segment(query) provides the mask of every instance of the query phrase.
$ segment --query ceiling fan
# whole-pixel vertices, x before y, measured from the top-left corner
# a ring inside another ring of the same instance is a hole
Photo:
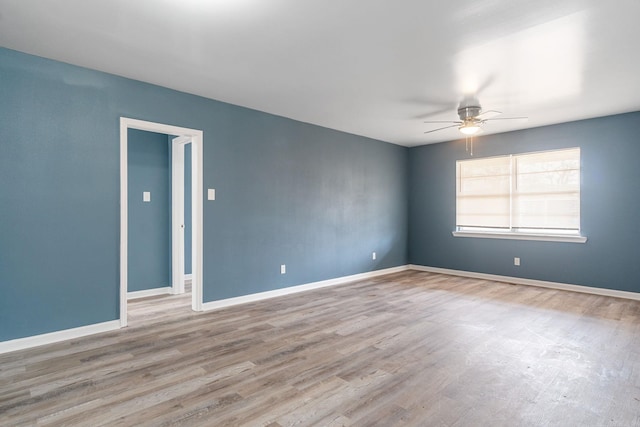
[[[457,111],[460,120],[454,121],[426,121],[423,123],[447,123],[451,125],[424,132],[425,134],[456,127],[464,134],[467,136],[473,136],[482,130],[482,126],[488,121],[503,120],[518,120],[527,119],[527,117],[512,117],[494,118],[502,113],[495,110],[482,111],[482,108],[477,100],[474,101],[466,106],[461,104]]]

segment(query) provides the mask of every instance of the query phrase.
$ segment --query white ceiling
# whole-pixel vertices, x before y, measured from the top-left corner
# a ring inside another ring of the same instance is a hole
[[[440,125],[424,124],[423,120],[457,120],[456,108],[464,97],[475,94],[485,109],[500,110],[506,116],[528,116],[529,120],[486,123],[485,134],[640,110],[640,53],[637,44],[640,39],[640,0],[270,0],[0,0],[0,46],[99,70],[331,128],[407,146],[451,140],[461,137],[456,128],[424,135]]]

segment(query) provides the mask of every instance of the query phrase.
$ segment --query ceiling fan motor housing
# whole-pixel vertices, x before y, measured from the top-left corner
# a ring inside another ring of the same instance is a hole
[[[457,110],[459,116],[462,121],[466,121],[470,119],[473,119],[479,115],[481,111],[481,107],[479,106],[464,106],[466,107],[462,107]]]

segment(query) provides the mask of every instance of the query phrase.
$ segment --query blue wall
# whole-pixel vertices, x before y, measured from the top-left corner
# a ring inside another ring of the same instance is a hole
[[[0,48],[0,282],[3,297],[0,301],[0,341],[82,326],[119,318],[119,120],[121,116],[204,130],[204,188],[217,188],[217,201],[204,201],[204,301],[209,301],[407,264],[407,149],[119,77]],[[287,275],[279,275],[279,265],[287,263]],[[371,251],[378,251],[378,260],[371,261]]]
[[[640,112],[620,115],[482,137],[478,137],[474,145],[475,157],[538,151],[569,147],[580,147],[582,166],[581,199],[581,233],[589,238],[585,244],[464,238],[453,237],[451,233],[455,227],[455,160],[469,158],[464,140],[418,147],[410,149],[410,227],[409,254],[410,264],[527,278],[629,291],[640,292],[640,265],[637,248],[640,241],[640,223],[637,216],[640,211],[640,169],[637,164],[640,157]],[[513,266],[513,257],[521,257],[521,267]]]
[[[252,113],[247,122],[238,124],[229,144],[219,145],[217,153],[205,152],[207,162],[220,162],[216,168],[222,172],[216,180],[216,202],[205,202],[221,226],[205,226],[204,252],[217,262],[204,264],[204,276],[216,276],[216,285],[204,288],[206,301],[332,278],[400,265],[406,262],[407,222],[407,149],[277,117]],[[287,275],[280,275],[280,264],[287,264]],[[371,251],[378,251],[378,260],[371,261]]]
[[[128,254],[128,292],[171,286],[170,268],[171,264],[171,210],[170,189],[171,179],[169,167],[169,147],[167,135],[130,129],[128,133],[128,225],[129,229]],[[143,191],[151,191],[151,202],[143,202]]]

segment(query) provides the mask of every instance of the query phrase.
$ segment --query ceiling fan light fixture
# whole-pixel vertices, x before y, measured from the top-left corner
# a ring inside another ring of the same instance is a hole
[[[472,123],[468,123],[470,124],[464,124],[459,127],[460,132],[466,135],[473,135],[479,132],[481,128],[478,124]]]

